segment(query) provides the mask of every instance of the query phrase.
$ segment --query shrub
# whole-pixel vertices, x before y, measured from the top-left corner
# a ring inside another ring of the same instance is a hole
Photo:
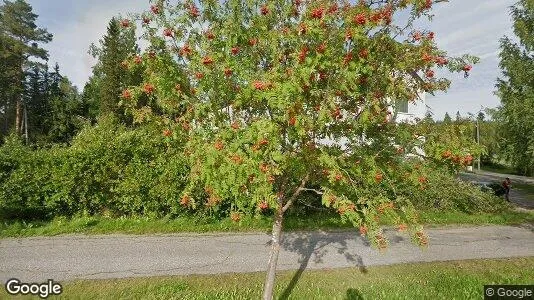
[[[491,212],[503,209],[506,205],[503,201],[494,195],[492,191],[483,191],[477,186],[459,179],[446,167],[433,164],[428,164],[424,165],[415,163],[408,166],[406,172],[408,180],[403,184],[399,185],[398,192],[408,197],[417,208],[425,209],[448,210],[462,211],[467,213],[486,212]],[[417,174],[423,169],[428,169],[424,172],[428,175],[423,177]]]
[[[111,119],[103,119],[97,126],[88,128],[80,133],[64,156],[60,167],[54,175],[54,182],[60,184],[54,198],[48,200],[47,205],[61,214],[71,214],[81,212],[91,214],[132,215],[160,215],[168,213],[184,187],[179,177],[187,172],[187,168],[178,150],[179,146],[177,142],[169,143],[162,135],[159,126],[153,124],[130,130]],[[68,211],[62,211],[65,206]]]
[[[183,154],[181,137],[174,139],[164,136],[165,126],[151,123],[135,128],[128,128],[111,119],[102,119],[96,126],[85,128],[73,141],[71,147],[32,150],[15,137],[10,137],[0,149],[0,217],[4,219],[40,219],[56,216],[69,216],[77,214],[122,216],[142,215],[154,217],[170,214],[182,214],[186,208],[179,202],[189,171],[188,164]],[[416,207],[422,209],[457,210],[470,213],[477,212],[488,212],[501,209],[505,203],[488,192],[484,192],[471,184],[457,180],[448,167],[416,160],[399,163],[389,179],[397,181],[395,190],[382,186],[361,186],[357,193],[362,199],[373,195],[386,194],[392,197],[401,196],[411,200]],[[322,207],[321,197],[313,192],[307,192],[302,194],[291,213],[297,215],[303,215],[321,210],[335,210]],[[218,218],[226,217],[232,209],[229,205],[197,211],[197,215],[207,215]],[[200,187],[195,198],[205,200],[208,196]],[[310,183],[310,187],[320,189],[319,185]],[[273,213],[269,210],[260,213]]]
[[[384,187],[363,189],[357,193],[365,197],[369,194],[386,194],[405,197],[410,200],[416,208],[421,210],[460,211],[467,213],[488,212],[503,210],[506,206],[504,201],[494,195],[494,191],[490,189],[484,191],[479,187],[468,182],[459,180],[447,165],[425,164],[421,161],[406,161],[406,162],[397,166],[397,176],[390,178],[396,182],[397,189],[388,189]],[[308,192],[301,195],[290,213],[302,216],[322,210],[320,196],[312,192]]]
[[[181,154],[179,138],[172,141],[162,135],[161,125],[151,124],[132,129],[119,124],[114,119],[102,119],[96,126],[85,128],[73,141],[72,146],[32,150],[15,138],[9,139],[4,146],[0,148],[0,216],[4,219],[18,219],[45,218],[49,216],[68,216],[76,214],[142,215],[159,216],[170,213],[173,207],[177,207],[184,183],[181,179],[188,174],[187,164]]]
[[[52,151],[48,152],[44,151],[33,151],[29,148],[23,145],[22,141],[13,135],[7,139],[5,143],[0,149],[0,218],[5,219],[38,219],[46,217],[48,211],[44,203],[46,199],[50,194],[49,184],[51,175],[50,166],[54,164],[54,156],[50,155]]]

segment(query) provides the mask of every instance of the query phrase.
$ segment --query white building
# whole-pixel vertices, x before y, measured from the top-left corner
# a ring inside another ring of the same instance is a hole
[[[396,113],[396,122],[404,122],[415,123],[419,120],[421,120],[424,118],[427,111],[426,100],[426,93],[422,91],[419,96],[415,103],[410,103],[406,100],[402,101],[395,101],[395,107],[393,108]]]
[[[398,123],[406,122],[407,123],[414,124],[418,122],[424,118],[426,114],[427,110],[426,101],[426,92],[420,92],[416,101],[412,103],[405,100],[401,100],[395,101],[394,107],[390,108],[394,113],[395,117],[395,122]],[[407,154],[407,157],[422,157],[426,154],[422,148],[422,145],[425,141],[425,137],[421,135],[418,139],[421,144],[413,149],[414,153]]]

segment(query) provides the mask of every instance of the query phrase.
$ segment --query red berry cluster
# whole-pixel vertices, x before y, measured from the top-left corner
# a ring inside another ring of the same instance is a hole
[[[199,16],[200,16],[200,12],[198,8],[194,5],[192,3],[189,7],[189,13],[191,16],[191,17],[195,18]]]
[[[154,5],[151,6],[151,11],[155,14],[159,14],[160,12],[160,8],[158,6]]]
[[[122,97],[126,99],[130,99],[132,96],[131,92],[130,91],[126,89],[126,91],[125,89],[122,93]]]
[[[451,151],[449,150],[445,150],[441,155],[442,159],[451,161],[453,163],[459,165],[467,166],[472,164],[473,160],[473,156],[470,154],[464,155],[466,156],[457,155],[453,155]]]
[[[222,141],[221,140],[217,140],[215,143],[214,148],[215,146],[216,150],[220,151],[221,150],[224,148],[224,145]]]
[[[378,172],[375,175],[375,182],[377,183],[381,183],[383,179],[383,177],[382,173]]]
[[[320,19],[322,18],[324,13],[324,8],[322,7],[317,8],[313,9],[311,13],[311,17],[315,19]]]
[[[255,81],[254,80],[253,85],[256,90],[264,91],[272,87],[272,83],[268,82],[260,81]]]
[[[309,50],[308,47],[304,46],[300,51],[299,54],[298,59],[300,63],[303,63],[305,61],[307,54]]]
[[[364,13],[360,13],[356,15],[353,20],[355,24],[360,25],[365,25],[367,22],[367,18],[365,14]]]
[[[205,34],[206,38],[210,39],[208,40],[213,40],[215,37],[214,33],[210,30],[208,30]]]
[[[260,9],[260,11],[262,15],[266,15],[269,14],[270,11],[267,5],[263,5]]]
[[[435,58],[435,62],[440,66],[442,66],[448,64],[448,60],[445,57],[439,56]]]
[[[168,129],[165,129],[163,132],[163,136],[168,137],[172,136],[172,131]]]
[[[149,95],[153,93],[155,89],[155,88],[152,84],[148,83],[146,83],[145,85],[144,83],[143,89],[145,93]]]
[[[186,195],[184,195],[181,199],[180,204],[184,206],[188,206],[191,200],[190,196]]]
[[[266,201],[262,201],[261,203],[260,201],[259,207],[261,210],[265,210],[269,209],[269,205]]]
[[[180,50],[180,55],[183,56],[189,56],[192,52],[191,48],[190,48],[189,44],[184,44],[184,45]]]
[[[243,158],[240,156],[236,154],[235,154],[230,157],[230,159],[236,164],[241,164],[243,162]]]
[[[209,65],[213,63],[214,62],[213,58],[209,56],[205,56],[202,60],[202,63],[205,65]]]
[[[172,37],[173,35],[173,30],[169,28],[165,28],[167,29],[164,29],[163,35],[166,37]]]
[[[230,215],[230,217],[232,221],[237,223],[238,222],[241,220],[241,214],[237,212],[232,212]]]

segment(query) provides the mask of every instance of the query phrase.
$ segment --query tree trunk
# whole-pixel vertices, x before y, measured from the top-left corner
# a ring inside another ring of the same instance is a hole
[[[273,300],[273,292],[277,265],[280,248],[280,243],[282,227],[283,215],[283,210],[281,202],[278,208],[275,221],[273,225],[272,236],[272,242],[269,261],[268,266],[266,279],[264,288],[263,297],[264,300]]]
[[[303,189],[309,178],[309,173],[302,180],[300,185],[293,193],[284,206],[284,193],[280,192],[278,199],[278,208],[277,208],[275,221],[273,225],[272,236],[272,242],[266,279],[264,288],[263,297],[264,300],[272,300],[275,280],[276,271],[280,247],[281,236],[283,223],[283,217],[286,210],[290,208]],[[285,187],[286,181],[280,185]]]
[[[6,101],[6,103],[3,107],[2,111],[3,111],[4,124],[4,128],[2,132],[6,136],[9,130],[9,122],[8,118],[9,114],[8,115],[9,108],[8,101]]]
[[[22,133],[23,115],[23,111],[22,104],[23,100],[22,97],[24,89],[23,83],[24,79],[24,70],[23,68],[24,60],[22,52],[20,55],[19,63],[18,61],[19,67],[17,77],[16,77],[18,81],[15,83],[19,86],[15,90],[15,102],[16,106],[15,127],[15,132],[19,137]]]
[[[27,106],[25,103],[24,108],[24,133],[25,137],[26,145],[29,145],[28,127],[28,115]]]
[[[17,99],[16,100],[16,110],[15,127],[15,131],[17,135],[19,135],[21,134],[22,116],[22,110],[21,99],[19,98]]]

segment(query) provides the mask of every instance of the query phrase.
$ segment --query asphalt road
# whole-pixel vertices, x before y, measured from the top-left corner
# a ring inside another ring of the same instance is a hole
[[[534,185],[534,177],[520,176],[519,175],[505,174],[497,173],[486,171],[480,170],[482,171],[476,171],[477,174],[484,176],[492,177],[493,179],[500,180],[504,180],[504,178],[509,177],[513,183],[515,181],[525,184],[530,184]]]
[[[65,236],[0,240],[0,281],[4,282],[13,277],[28,282],[42,282],[49,278],[59,281],[79,279],[97,279],[168,275],[203,274],[264,271],[267,263],[269,247],[269,235],[261,233],[249,234],[131,236],[123,235],[91,236]],[[355,231],[296,233],[285,234],[279,262],[278,269],[322,269],[346,267],[357,267],[364,269],[368,266],[393,264],[410,262],[529,256],[534,256],[534,227],[488,226],[484,227],[428,229],[431,245],[425,250],[411,244],[408,236],[387,231],[391,243],[390,248],[383,253],[373,249]]]
[[[517,189],[513,184],[520,183],[525,184],[534,185],[534,178],[530,177],[521,176],[505,174],[501,174],[483,171],[477,171],[477,173],[461,173],[460,178],[464,180],[477,182],[496,183],[501,184],[503,180],[507,177],[511,178],[512,183],[512,187],[510,191],[510,201],[518,207],[531,210],[534,209],[534,194],[525,190]]]

